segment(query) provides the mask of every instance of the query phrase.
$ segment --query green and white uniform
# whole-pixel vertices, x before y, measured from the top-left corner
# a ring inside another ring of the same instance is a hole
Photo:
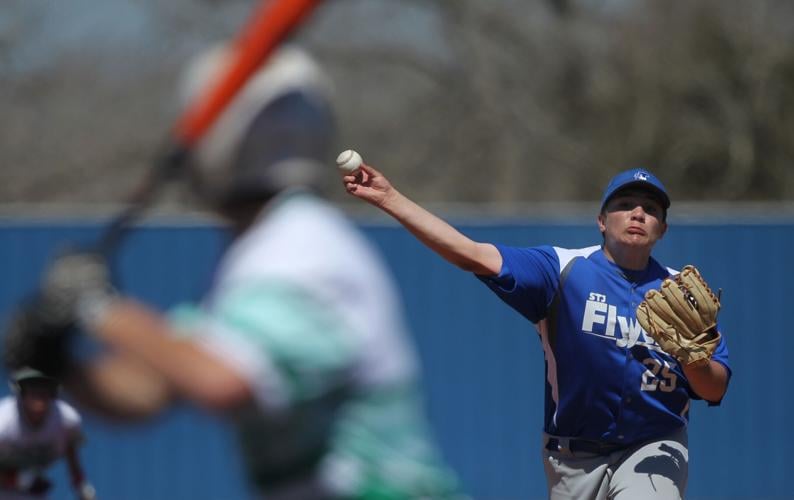
[[[385,499],[418,498],[458,498],[455,476],[444,467],[428,431],[417,381],[417,366],[396,290],[384,266],[363,236],[343,215],[323,201],[305,192],[290,192],[273,199],[253,227],[234,243],[222,260],[213,289],[201,307],[180,307],[172,315],[177,328],[199,335],[199,343],[247,379],[257,403],[235,415],[241,443],[251,480],[271,499],[318,498]]]

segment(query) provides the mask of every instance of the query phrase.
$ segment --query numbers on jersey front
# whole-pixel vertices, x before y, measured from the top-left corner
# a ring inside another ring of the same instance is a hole
[[[671,392],[675,390],[677,382],[677,375],[670,371],[670,365],[665,361],[661,361],[655,358],[645,358],[642,362],[646,369],[642,376],[641,391],[654,391],[659,390],[663,392]]]

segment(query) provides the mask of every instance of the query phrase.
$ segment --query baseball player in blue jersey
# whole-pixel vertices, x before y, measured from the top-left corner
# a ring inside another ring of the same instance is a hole
[[[603,237],[603,244],[581,249],[567,249],[551,246],[523,248],[475,242],[399,193],[379,171],[365,164],[356,173],[343,177],[347,191],[390,214],[426,245],[459,268],[474,273],[505,302],[537,326],[546,360],[545,414],[542,451],[550,499],[671,499],[684,497],[688,471],[687,424],[691,399],[704,399],[711,405],[719,404],[726,391],[730,375],[727,345],[721,339],[711,359],[699,364],[683,365],[661,348],[639,324],[635,313],[646,292],[659,287],[662,280],[678,273],[651,258],[651,250],[667,231],[666,214],[671,202],[663,184],[650,172],[640,169],[624,171],[613,178],[603,194],[597,225]]]

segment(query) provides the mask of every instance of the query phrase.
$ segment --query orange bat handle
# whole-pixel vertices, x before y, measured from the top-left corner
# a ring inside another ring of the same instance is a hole
[[[280,43],[316,6],[321,0],[264,0],[254,15],[235,41],[235,55],[223,77],[212,86],[185,112],[177,123],[174,132],[175,139],[180,146],[188,148],[196,144],[226,106],[237,93],[251,75]]]
[[[151,202],[163,181],[175,177],[188,157],[190,148],[196,144],[248,79],[288,34],[296,28],[321,0],[263,0],[235,41],[235,56],[220,79],[205,92],[186,110],[176,124],[166,150],[158,158],[158,162],[130,197],[129,206],[116,215],[103,232],[97,245],[100,252],[110,256],[126,233],[128,227]]]

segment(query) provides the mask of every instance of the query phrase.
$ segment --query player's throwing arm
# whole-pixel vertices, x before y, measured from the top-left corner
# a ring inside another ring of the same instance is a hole
[[[422,242],[446,260],[464,270],[482,275],[497,275],[501,269],[502,257],[493,244],[475,242],[444,221],[400,193],[382,173],[364,162],[360,154],[352,150],[341,152],[337,159],[337,165],[343,176],[344,186],[348,193],[371,204],[392,216]]]

